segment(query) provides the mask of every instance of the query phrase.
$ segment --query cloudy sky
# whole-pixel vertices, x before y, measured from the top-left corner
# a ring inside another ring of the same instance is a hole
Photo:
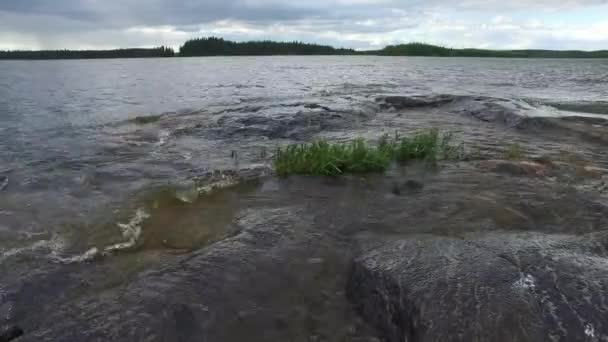
[[[143,47],[163,45],[177,47],[188,38],[213,35],[235,40],[248,40],[263,39],[315,42],[359,49],[379,48],[385,45],[413,41],[420,41],[455,47],[580,49],[588,50],[608,49],[608,0],[0,0],[0,49],[48,49],[67,48],[74,49],[132,47]]]

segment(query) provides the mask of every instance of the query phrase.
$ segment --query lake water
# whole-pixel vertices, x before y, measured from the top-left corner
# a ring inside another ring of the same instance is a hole
[[[340,111],[374,111],[369,107],[379,95],[422,95],[443,94],[486,97],[511,101],[521,115],[608,115],[608,60],[552,60],[358,57],[238,57],[229,58],[137,59],[62,61],[5,61],[0,64],[0,175],[6,183],[0,204],[0,232],[7,235],[1,243],[18,249],[23,235],[55,236],[65,226],[93,224],[110,213],[124,207],[138,191],[157,184],[181,184],[202,170],[235,169],[232,151],[240,151],[239,167],[262,162],[251,156],[256,149],[271,148],[290,139],[277,139],[268,144],[268,137],[253,134],[224,136],[217,118],[253,115],[270,117],[294,114],[315,106]],[[214,126],[213,132],[196,132],[197,125]],[[151,116],[151,123],[137,120]]]
[[[131,248],[139,242],[141,223],[151,215],[140,209],[150,202],[152,207],[167,199],[158,193],[168,192],[188,202],[197,190],[195,180],[214,178],[213,171],[222,170],[238,174],[240,170],[268,165],[274,148],[284,144],[322,138],[342,140],[356,136],[377,137],[380,133],[420,128],[420,121],[406,122],[398,129],[371,118],[382,112],[378,98],[396,95],[429,101],[429,107],[458,113],[491,111],[532,118],[575,117],[608,118],[608,60],[411,58],[340,56],[336,57],[268,57],[135,59],[64,61],[0,61],[0,264],[10,282],[24,275],[14,269],[44,269],[42,262],[69,263],[90,258],[99,251]],[[213,212],[211,232],[217,231],[231,219],[230,198],[221,198],[227,205]],[[184,212],[161,213],[149,230],[160,229]],[[445,109],[434,102],[437,96],[450,96],[461,104]],[[168,243],[185,248],[195,248],[198,242],[170,241],[173,237],[163,237],[156,247]],[[205,243],[213,238],[189,231],[188,239],[194,236]],[[475,133],[462,128],[465,136],[475,140]],[[198,206],[207,208],[217,202],[209,201]],[[506,128],[495,128],[498,135]]]

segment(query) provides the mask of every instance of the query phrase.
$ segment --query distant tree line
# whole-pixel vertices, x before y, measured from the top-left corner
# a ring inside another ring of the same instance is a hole
[[[0,59],[31,59],[35,60],[62,59],[91,59],[114,58],[141,58],[164,57],[174,57],[176,52],[171,48],[163,46],[155,48],[136,48],[126,49],[104,50],[52,50],[30,51],[23,50],[7,51],[0,51]]]
[[[608,58],[608,51],[580,51],[574,50],[566,51],[544,50],[498,50],[476,49],[455,49],[421,43],[410,43],[408,44],[396,45],[388,46],[381,50],[372,52],[372,54],[391,56],[426,56],[449,57],[490,57],[513,58]]]
[[[144,58],[149,57],[232,56],[259,55],[370,55],[393,56],[426,56],[449,57],[498,57],[521,58],[608,58],[608,51],[576,51],[532,50],[498,50],[476,49],[456,49],[422,43],[413,43],[398,45],[390,45],[380,50],[368,51],[356,51],[351,49],[335,48],[330,46],[297,42],[252,41],[246,42],[236,42],[214,37],[188,40],[182,45],[178,54],[171,48],[163,46],[149,49],[142,48],[107,50],[55,50],[33,51],[0,51],[0,59],[82,59],[105,58]]]
[[[215,37],[193,39],[186,42],[180,49],[179,55],[184,57],[195,56],[219,56],[228,55],[232,56],[245,55],[338,55],[353,54],[356,52],[351,49],[339,49],[329,46],[296,42],[253,41],[245,42],[234,42]]]

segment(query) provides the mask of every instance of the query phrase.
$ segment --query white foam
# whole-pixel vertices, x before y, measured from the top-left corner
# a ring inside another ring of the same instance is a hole
[[[528,274],[529,275],[522,275],[521,278],[514,283],[513,286],[517,288],[528,289],[534,289],[536,286],[536,280],[533,276]]]
[[[208,194],[212,192],[217,189],[220,189],[230,187],[238,184],[239,183],[238,179],[222,175],[222,179],[200,187],[197,189],[200,194]]]
[[[48,254],[46,256],[52,261],[63,263],[76,263],[90,260],[96,257],[99,251],[95,248],[92,248],[82,254],[69,257],[60,256],[65,247],[65,243],[61,238],[56,237],[49,240],[43,240],[37,241],[29,245],[22,247],[9,249],[1,252],[0,255],[0,261],[28,252],[31,252],[39,250],[48,250]]]
[[[170,132],[165,130],[161,130],[159,134],[159,141],[155,145],[159,147],[165,145],[168,140],[170,136]]]
[[[82,254],[69,257],[62,257],[58,255],[54,254],[55,255],[51,255],[51,259],[61,263],[67,264],[78,263],[88,261],[93,259],[99,255],[99,251],[97,248],[93,247]]]
[[[64,241],[58,238],[54,238],[49,240],[40,240],[33,243],[29,245],[22,247],[14,248],[6,250],[0,252],[0,262],[8,258],[16,256],[22,254],[26,252],[30,252],[43,249],[47,249],[51,252],[48,254],[57,254],[63,249],[64,245]]]
[[[551,106],[545,105],[541,105],[537,107],[530,106],[529,108],[526,108],[526,115],[532,117],[545,117],[554,118],[575,117],[598,118],[604,119],[608,119],[608,115],[590,113],[578,112],[574,112],[562,110]]]
[[[596,337],[595,336],[595,331],[594,327],[590,324],[586,324],[585,327],[584,333],[588,336],[592,338]]]
[[[125,240],[124,242],[118,243],[104,248],[104,252],[110,252],[120,250],[128,249],[134,247],[137,243],[140,238],[142,231],[142,223],[151,216],[142,209],[138,209],[136,212],[134,217],[126,224],[119,223],[116,225],[122,230],[122,235]]]
[[[78,263],[92,260],[99,256],[101,252],[98,248],[94,247],[81,254],[66,257],[61,255],[65,247],[65,242],[61,239],[57,237],[47,240],[39,240],[27,246],[0,251],[0,263],[8,258],[16,256],[27,252],[31,252],[39,250],[48,250],[47,256],[51,261],[67,264]],[[133,217],[127,224],[119,223],[117,224],[121,231],[123,237],[125,241],[105,247],[103,250],[104,253],[127,249],[134,247],[138,242],[142,233],[142,223],[151,216],[142,209],[138,209]]]

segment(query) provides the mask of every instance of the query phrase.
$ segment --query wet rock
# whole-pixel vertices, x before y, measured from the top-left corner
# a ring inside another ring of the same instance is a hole
[[[494,160],[486,160],[477,164],[479,168],[486,171],[507,174],[515,176],[545,176],[548,170],[547,165],[535,162],[527,161]]]
[[[237,117],[227,116],[223,117],[218,120],[218,127],[211,131],[219,137],[250,136],[265,137],[272,139],[288,138],[289,139],[301,139],[308,138],[319,132],[334,129],[349,127],[361,120],[368,120],[368,115],[360,113],[356,111],[345,113],[337,113],[333,111],[326,110],[320,111],[302,111],[295,113],[285,114],[274,116],[257,116]]]
[[[328,107],[317,104],[311,103],[313,104],[308,104],[304,105],[305,108],[312,109],[322,109],[326,111],[330,111],[332,110]]]
[[[16,339],[24,334],[23,330],[20,327],[16,326],[11,326],[3,330],[0,330],[0,342],[7,342],[12,341]]]
[[[307,263],[312,265],[317,264],[322,264],[324,262],[323,258],[309,258],[307,261]]]
[[[286,330],[289,326],[288,320],[284,317],[276,317],[275,321],[275,325],[277,329],[282,330]]]
[[[412,191],[418,191],[424,188],[424,184],[418,181],[414,180],[409,180],[404,183],[404,187]]]
[[[109,289],[102,296],[97,293],[80,297],[75,301],[54,307],[35,324],[37,328],[26,335],[24,341],[250,341],[307,341],[311,335],[330,336],[354,321],[356,316],[349,303],[342,297],[323,298],[322,292],[344,287],[343,283],[334,285],[336,274],[332,272],[319,272],[318,267],[298,267],[309,258],[323,258],[331,271],[332,262],[344,262],[338,269],[346,269],[347,260],[329,260],[322,254],[311,254],[311,248],[319,248],[318,242],[328,241],[313,234],[323,232],[298,206],[278,209],[245,211],[237,222],[243,233],[186,256],[173,263],[139,274],[128,286]]]
[[[600,178],[595,178],[588,181],[585,181],[576,185],[575,188],[582,191],[600,193],[598,194],[604,195],[608,194],[608,176],[604,176]]]
[[[392,187],[391,191],[393,194],[398,196],[408,192],[416,192],[420,191],[424,188],[424,184],[418,181],[414,180],[408,180],[402,183],[394,183]]]
[[[134,123],[136,124],[141,125],[142,125],[154,123],[159,121],[162,117],[162,115],[150,115],[148,116],[137,116],[130,121]]]
[[[383,238],[357,258],[354,262],[348,288],[350,297],[364,317],[372,322],[386,341],[577,341],[608,339],[608,327],[605,323],[605,296],[608,286],[603,254],[595,254],[597,243],[591,240],[557,237],[536,233],[523,234],[494,234],[456,238],[422,235],[399,239]]]
[[[0,176],[0,191],[1,191],[5,190],[8,186],[9,182],[9,180],[7,176]]]
[[[440,95],[436,96],[392,96],[380,97],[375,100],[380,103],[381,107],[386,109],[391,108],[399,110],[415,108],[426,107],[435,107],[447,104],[455,100],[456,98],[455,96],[445,95]]]
[[[395,195],[399,196],[403,194],[404,193],[413,193],[421,191],[424,187],[424,184],[416,180],[410,179],[402,183],[397,182],[393,183],[393,187],[391,188],[391,192]]]

